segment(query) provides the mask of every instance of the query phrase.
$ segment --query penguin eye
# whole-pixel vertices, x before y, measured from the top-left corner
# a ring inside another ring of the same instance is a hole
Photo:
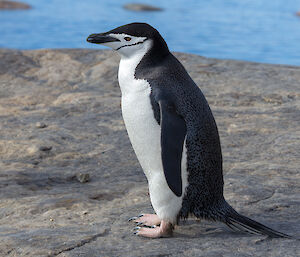
[[[130,41],[132,39],[129,37],[125,37],[123,38],[127,41]]]

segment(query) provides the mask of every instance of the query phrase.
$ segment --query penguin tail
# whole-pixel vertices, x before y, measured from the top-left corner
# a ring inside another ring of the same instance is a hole
[[[293,237],[283,233],[279,232],[268,227],[260,223],[240,214],[233,209],[227,202],[225,202],[227,206],[225,207],[228,207],[224,209],[227,210],[221,214],[223,214],[219,221],[221,221],[227,225],[231,229],[249,233],[253,234],[266,235],[272,238],[286,238],[293,239]]]

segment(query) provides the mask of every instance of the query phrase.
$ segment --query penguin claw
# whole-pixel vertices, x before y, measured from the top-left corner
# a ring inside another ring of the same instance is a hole
[[[133,229],[134,230],[135,230],[133,234],[135,235],[139,235],[138,234],[140,230],[142,228],[138,226]]]
[[[129,222],[138,218],[138,217],[135,216],[130,218],[129,217],[128,222]]]
[[[129,222],[133,220],[135,220],[139,218],[144,216],[144,214],[140,214],[137,216],[135,216],[128,219],[128,223]]]
[[[147,225],[142,222],[138,222],[136,225],[137,227],[135,228],[139,227],[154,228],[156,228],[156,225]]]

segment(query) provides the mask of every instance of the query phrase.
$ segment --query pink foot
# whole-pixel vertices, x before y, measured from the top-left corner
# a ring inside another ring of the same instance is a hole
[[[130,221],[132,220],[136,222],[138,226],[153,226],[158,225],[162,222],[156,214],[142,214],[137,217],[134,217],[130,219]]]
[[[172,236],[173,229],[173,225],[170,223],[162,220],[160,226],[155,226],[152,228],[140,227],[136,227],[137,230],[133,233],[139,236],[147,237],[149,238],[153,238],[168,237]]]

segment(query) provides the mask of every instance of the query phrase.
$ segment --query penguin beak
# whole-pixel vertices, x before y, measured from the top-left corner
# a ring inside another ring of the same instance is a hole
[[[106,33],[100,33],[98,34],[92,34],[88,36],[87,41],[87,42],[92,43],[99,44],[111,42],[117,42],[119,41],[120,43],[120,40],[110,36],[106,35]]]

